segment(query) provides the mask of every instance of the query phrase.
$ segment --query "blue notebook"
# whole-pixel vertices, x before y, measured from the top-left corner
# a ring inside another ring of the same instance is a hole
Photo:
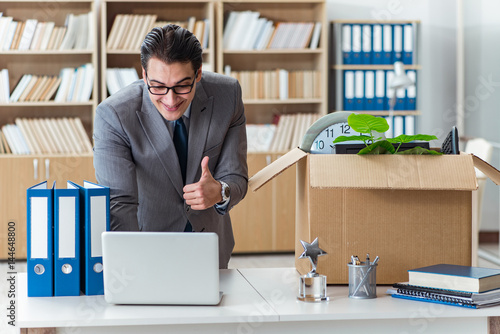
[[[478,293],[500,288],[500,269],[485,268],[447,264],[438,264],[435,265],[409,270],[409,284],[419,286],[435,288],[462,291]]]
[[[469,308],[476,308],[481,307],[478,305],[461,301],[457,299],[453,300],[437,299],[433,299],[424,297],[407,295],[396,293],[392,294],[393,299],[394,298],[406,299],[411,300],[427,302],[457,306]]]

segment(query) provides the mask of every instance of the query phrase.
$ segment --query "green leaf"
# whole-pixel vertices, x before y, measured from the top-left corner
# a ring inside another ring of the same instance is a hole
[[[364,148],[357,153],[361,155],[366,154],[393,154],[395,153],[395,149],[391,143],[390,143],[386,140],[381,140],[383,141],[378,141]]]
[[[348,123],[354,131],[361,133],[370,133],[374,131],[381,133],[385,132],[390,128],[385,118],[380,117],[376,117],[372,115],[366,114],[351,114],[348,118]]]
[[[435,140],[439,139],[436,136],[432,135],[416,134],[418,135],[401,135],[394,138],[391,138],[387,139],[389,142],[394,143],[408,143],[414,141],[428,141]]]
[[[410,155],[442,155],[442,153],[436,151],[423,148],[419,146],[417,146],[415,147],[407,150],[401,151],[399,151],[395,154]]]
[[[334,144],[337,143],[348,141],[363,141],[363,142],[370,139],[370,137],[365,135],[354,135],[350,136],[340,136],[336,138],[333,142]]]

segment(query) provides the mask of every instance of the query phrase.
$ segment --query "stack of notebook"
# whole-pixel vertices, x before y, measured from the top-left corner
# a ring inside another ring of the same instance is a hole
[[[421,301],[447,304],[457,306],[477,308],[500,305],[500,269],[496,269],[443,264],[436,265],[409,270],[409,282],[405,283],[397,283],[388,291],[393,297]]]

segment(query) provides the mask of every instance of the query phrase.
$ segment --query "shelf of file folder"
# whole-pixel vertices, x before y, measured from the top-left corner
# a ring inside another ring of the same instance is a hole
[[[332,21],[332,39],[334,43],[335,55],[335,63],[349,65],[393,65],[395,61],[400,61],[407,65],[418,64],[416,51],[417,33],[417,26],[420,21],[376,21],[370,20],[364,21],[341,20],[343,21]]]

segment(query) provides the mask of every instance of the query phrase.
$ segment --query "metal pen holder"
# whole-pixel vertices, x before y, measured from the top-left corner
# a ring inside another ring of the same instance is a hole
[[[349,298],[365,299],[376,298],[376,269],[378,265],[377,262],[359,262],[359,264],[355,264],[351,263],[348,263],[349,271]]]

